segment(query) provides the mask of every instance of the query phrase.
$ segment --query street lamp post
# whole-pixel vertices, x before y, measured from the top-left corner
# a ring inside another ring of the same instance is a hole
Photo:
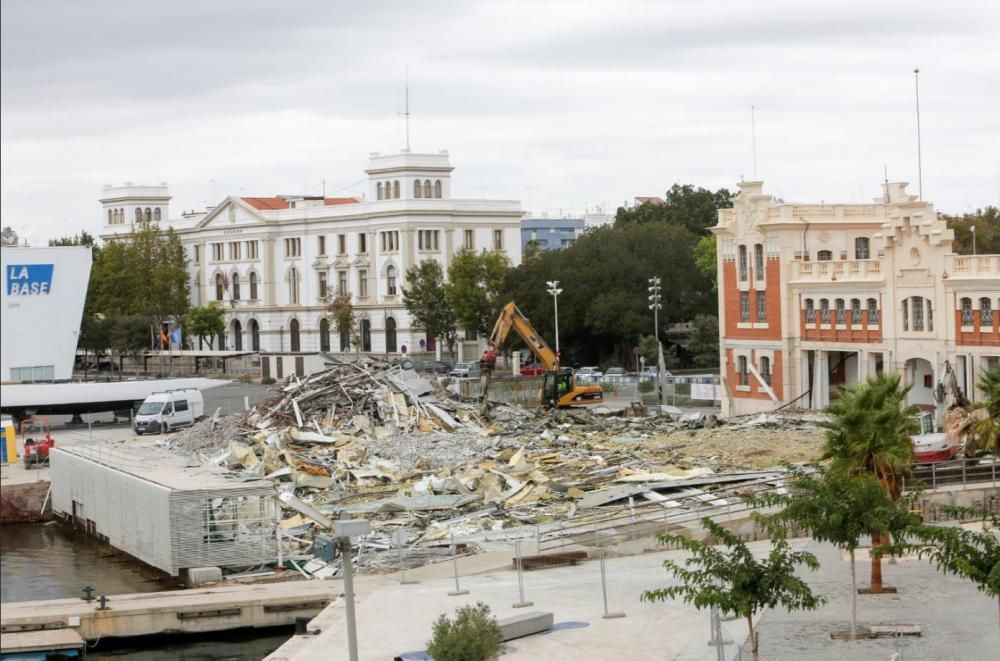
[[[972,248],[974,257],[977,253],[976,246],[976,227],[977,226],[973,225],[970,227],[972,235]]]
[[[555,331],[555,345],[557,357],[560,355],[559,330],[557,297],[563,290],[558,288],[559,281],[547,281],[547,292],[553,297],[554,303]]]
[[[654,310],[654,336],[658,343],[659,337],[658,312],[662,307],[661,302],[661,279],[654,276],[647,281],[652,285],[647,288],[651,293],[648,298],[650,302],[649,309]]]

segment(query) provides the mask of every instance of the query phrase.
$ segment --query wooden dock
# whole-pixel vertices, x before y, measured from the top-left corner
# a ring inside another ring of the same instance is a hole
[[[0,627],[6,649],[8,634],[32,632],[40,636],[62,636],[66,629],[75,630],[83,640],[92,641],[101,638],[123,638],[170,633],[201,633],[246,628],[257,628],[293,625],[297,616],[315,616],[342,594],[341,580],[330,579],[249,585],[241,584],[207,588],[110,596],[103,611],[98,600],[69,599],[8,603],[3,605]]]

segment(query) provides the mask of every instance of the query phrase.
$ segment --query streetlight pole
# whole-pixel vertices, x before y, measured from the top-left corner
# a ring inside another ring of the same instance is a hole
[[[651,286],[647,288],[651,293],[648,298],[650,302],[649,309],[654,310],[654,336],[658,343],[659,339],[658,312],[662,307],[661,302],[661,278],[654,276],[648,280]]]
[[[562,293],[562,289],[558,289],[559,281],[547,281],[547,292],[553,297],[554,303],[555,329],[555,345],[557,357],[560,355],[559,330],[558,315],[558,307],[557,298],[560,293]]]
[[[971,228],[972,238],[972,248],[974,257],[977,253],[976,246],[976,226],[972,224]]]

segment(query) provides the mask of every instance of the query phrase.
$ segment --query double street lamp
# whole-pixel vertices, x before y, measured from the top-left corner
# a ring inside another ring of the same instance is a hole
[[[559,334],[558,311],[557,297],[563,290],[558,288],[559,281],[546,281],[547,291],[553,297],[554,303],[555,327],[555,346],[557,357],[560,353]]]
[[[654,276],[647,281],[651,284],[648,288],[650,294],[648,298],[650,302],[649,309],[654,310],[654,336],[658,342],[659,337],[658,312],[662,307],[661,302],[661,278]]]

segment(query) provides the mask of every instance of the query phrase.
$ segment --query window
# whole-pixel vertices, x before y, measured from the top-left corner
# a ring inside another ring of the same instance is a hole
[[[361,319],[359,323],[359,328],[361,339],[361,350],[365,352],[371,352],[371,322],[367,319]]]
[[[756,292],[756,303],[757,321],[762,323],[767,322],[766,303],[766,292],[762,290]]]
[[[301,238],[284,238],[285,257],[299,257],[301,254]]]
[[[985,297],[980,299],[980,308],[981,312],[980,323],[980,327],[988,326],[992,326],[993,322],[993,314],[992,310],[991,299]]]
[[[870,258],[870,240],[866,237],[857,237],[855,240],[855,260],[866,260]]]
[[[258,300],[258,278],[256,272],[251,272],[249,275],[249,296],[251,300]]]
[[[200,245],[193,245],[193,262],[197,265],[200,261]]]
[[[378,182],[376,187],[377,191],[377,200],[383,200],[384,198],[383,190],[383,186],[382,182]]]
[[[301,350],[300,343],[300,326],[297,319],[291,319],[289,326],[290,348],[291,352],[298,352]]]
[[[904,331],[909,331],[909,299],[902,299],[902,326]]]
[[[474,230],[466,229],[464,232],[463,248],[467,250],[475,250],[474,235]]]
[[[318,255],[322,256],[326,256],[326,237],[322,235],[317,237],[317,244],[318,242],[317,249]]]
[[[219,301],[223,300],[224,289],[223,277],[221,273],[216,273],[215,278],[216,300]]]
[[[738,259],[739,281],[745,281],[748,279],[747,274],[748,267],[747,262],[747,249],[745,245],[740,245],[738,248]]]
[[[439,230],[418,230],[418,249],[426,251],[437,251],[439,248]]]
[[[740,322],[750,322],[750,314],[749,291],[740,291]]]
[[[254,260],[258,259],[258,241],[246,241],[247,255],[247,259]]]
[[[464,334],[464,339],[467,341],[474,341],[478,339],[478,332],[474,329],[465,329]]]
[[[434,184],[434,198],[442,198],[442,185],[441,180],[436,180]]]
[[[398,231],[385,231],[380,233],[381,248],[382,252],[394,252],[399,249],[398,238]]]
[[[234,349],[240,352],[243,348],[242,335],[242,326],[239,320],[234,319],[232,323],[232,330],[231,330],[234,342]]]
[[[135,218],[136,222],[142,222],[142,209],[140,208],[136,208],[135,211]]]
[[[368,295],[368,283],[367,270],[363,269],[358,271],[359,286],[358,291],[358,299],[367,299]]]
[[[397,341],[396,322],[394,318],[390,317],[386,319],[385,336],[386,352],[397,352]]]
[[[319,330],[320,338],[320,350],[326,352],[330,351],[330,328],[328,319],[324,318],[320,320]]]
[[[770,357],[761,355],[759,364],[760,368],[760,374],[766,384],[770,386],[772,384],[771,377],[771,364]]]
[[[744,355],[737,358],[738,384],[741,386],[748,386],[748,366],[747,359]]]
[[[876,299],[872,298],[867,299],[868,315],[868,323],[871,325],[877,325],[879,321],[878,303]]]
[[[835,302],[836,312],[836,323],[839,325],[843,325],[847,323],[846,315],[845,300],[837,298]]]
[[[851,299],[852,319],[852,324],[858,325],[862,323],[862,312],[861,303],[860,299]]]
[[[299,278],[297,270],[295,267],[289,269],[288,274],[289,296],[289,304],[299,304]]]
[[[820,320],[821,324],[830,324],[831,320],[830,307],[828,299],[820,299]]]
[[[832,251],[826,250],[822,250],[817,252],[817,261],[832,261],[833,255]]]
[[[764,281],[764,249],[762,244],[755,244],[754,247],[755,269],[755,279],[758,281]]]
[[[338,288],[337,293],[341,295],[347,294],[348,290],[348,272],[345,270],[341,270],[337,272],[338,280]]]
[[[423,189],[424,197],[427,198],[432,198],[432,185],[429,179],[424,181]]]
[[[319,298],[324,299],[327,297],[327,272],[323,271],[318,273],[318,290]]]
[[[155,208],[153,212],[153,220],[157,222],[161,221],[161,209],[159,208]]]
[[[396,276],[396,267],[389,265],[386,270],[387,284],[387,294],[394,297],[397,293]]]
[[[116,212],[114,212],[110,209],[108,209],[107,213],[108,217],[107,222],[109,224],[114,224],[115,222],[115,218]]]
[[[420,180],[414,180],[414,198],[422,198],[422,189]]]
[[[223,253],[224,247],[222,243],[212,243],[212,258],[213,262],[223,261]]]
[[[338,331],[339,337],[339,344],[341,352],[346,352],[350,350],[350,337],[349,332],[342,331]]]
[[[234,272],[231,279],[232,285],[232,300],[240,300],[240,278],[238,273]]]
[[[347,252],[346,247],[347,240],[345,234],[339,234],[337,239],[338,243],[337,254],[340,255],[346,255]]]
[[[503,230],[493,230],[493,250],[503,250]]]
[[[241,242],[229,242],[229,257],[230,261],[236,261],[241,259]]]
[[[912,305],[913,325],[913,331],[924,331],[924,310],[923,297],[915,296],[911,298]]]
[[[259,323],[253,319],[249,321],[249,326],[251,341],[251,351],[260,351],[260,338]]]
[[[365,254],[368,252],[367,247],[367,235],[363,232],[358,233],[358,254]]]
[[[972,298],[963,298],[960,300],[961,314],[961,325],[966,326],[972,326],[974,322],[972,304]]]
[[[806,310],[806,323],[815,323],[815,311],[814,302],[811,298],[805,300]]]
[[[398,199],[400,196],[400,183],[397,179],[393,183],[393,193],[392,197]]]
[[[147,222],[151,222],[152,220],[152,216],[151,209],[146,207],[144,215],[146,223]]]

